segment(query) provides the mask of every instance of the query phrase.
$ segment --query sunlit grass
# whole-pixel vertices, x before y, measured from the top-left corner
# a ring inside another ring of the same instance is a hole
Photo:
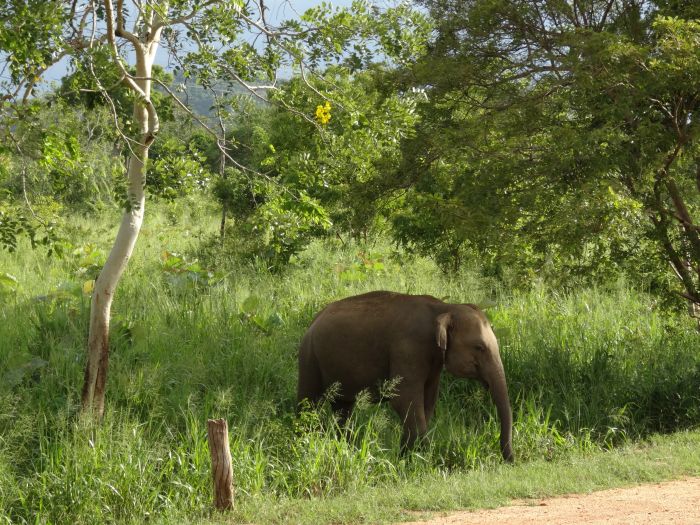
[[[217,274],[211,281],[200,279],[196,269],[168,272],[163,262],[174,253],[188,264],[202,254],[197,250],[217,226],[208,211],[194,207],[151,214],[113,306],[107,413],[102,426],[88,426],[77,417],[90,300],[81,287],[108,248],[113,228],[76,218],[65,259],[47,259],[23,246],[17,254],[0,253],[0,270],[17,278],[16,289],[2,291],[0,317],[0,523],[132,523],[189,519],[208,516],[211,498],[205,419],[224,416],[229,423],[237,493],[243,519],[264,519],[251,509],[273,503],[281,509],[299,499],[337,498],[379,487],[404,487],[466,473],[501,469],[497,417],[488,395],[477,383],[443,377],[437,411],[427,439],[411,455],[399,456],[400,422],[387,407],[361,403],[346,428],[340,430],[327,409],[294,416],[297,344],[316,311],[331,300],[376,289],[430,294],[455,302],[475,302],[487,307],[501,345],[514,413],[514,448],[519,463],[563,460],[629,443],[654,433],[688,429],[700,424],[700,345],[692,321],[657,309],[652,298],[621,283],[563,294],[537,285],[527,292],[512,292],[468,269],[458,276],[445,276],[429,260],[407,257],[382,242],[367,247],[328,241],[315,243],[279,275],[217,255]]]

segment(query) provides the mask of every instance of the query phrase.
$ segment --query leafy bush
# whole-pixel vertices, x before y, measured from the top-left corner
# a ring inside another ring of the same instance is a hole
[[[196,141],[184,142],[181,137],[173,135],[163,137],[154,143],[149,152],[150,160],[146,186],[152,195],[170,200],[187,195],[207,188],[212,177],[205,153],[198,148],[202,145]]]

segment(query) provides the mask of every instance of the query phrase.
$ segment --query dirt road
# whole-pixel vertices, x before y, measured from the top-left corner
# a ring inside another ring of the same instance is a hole
[[[682,480],[655,484],[641,485],[629,488],[608,490],[581,495],[575,495],[539,500],[524,500],[515,501],[512,506],[482,511],[465,511],[447,514],[426,521],[414,522],[408,525],[482,525],[497,524],[520,525],[572,525],[576,524],[617,525],[700,525],[700,478],[687,478]]]

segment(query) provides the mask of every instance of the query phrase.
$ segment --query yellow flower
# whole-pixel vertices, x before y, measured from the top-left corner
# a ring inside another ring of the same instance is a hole
[[[331,112],[331,105],[327,100],[324,105],[318,105],[315,112],[315,116],[317,121],[322,125],[326,125],[330,121],[331,117],[330,110]]]
[[[92,293],[94,289],[95,280],[89,280],[84,282],[82,286],[82,290],[84,294],[88,295],[92,294]]]

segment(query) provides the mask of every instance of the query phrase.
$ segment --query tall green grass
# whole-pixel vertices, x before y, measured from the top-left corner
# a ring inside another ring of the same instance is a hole
[[[283,274],[272,274],[254,264],[239,264],[206,246],[215,226],[207,209],[184,207],[149,215],[138,246],[114,303],[106,415],[102,425],[92,425],[77,418],[90,299],[81,287],[94,273],[114,233],[108,225],[74,217],[66,259],[47,259],[23,246],[18,254],[0,254],[0,270],[17,278],[15,289],[4,288],[0,300],[0,523],[141,523],[146,520],[175,521],[209,514],[211,496],[205,419],[224,416],[229,423],[237,496],[242,501],[265,502],[338,495],[371,486],[384,486],[499,464],[498,423],[489,395],[475,383],[444,376],[437,411],[427,439],[411,455],[398,455],[399,421],[388,408],[361,402],[345,429],[339,429],[328,409],[294,416],[297,344],[315,312],[334,299],[376,289],[430,294],[456,302],[475,302],[486,306],[499,338],[514,410],[514,447],[519,462],[562,457],[568,454],[610,448],[654,433],[690,428],[700,424],[700,342],[689,319],[655,309],[654,299],[621,283],[564,294],[535,285],[530,292],[514,293],[468,269],[457,276],[445,276],[428,260],[400,254],[384,243],[366,247],[329,241],[313,244]],[[216,260],[218,274],[207,275],[207,265]]]

